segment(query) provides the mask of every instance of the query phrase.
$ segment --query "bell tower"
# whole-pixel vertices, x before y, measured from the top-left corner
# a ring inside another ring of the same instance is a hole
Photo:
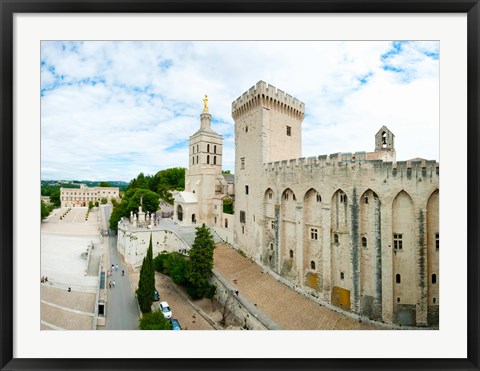
[[[198,215],[194,215],[196,223],[204,223],[210,226],[212,217],[212,200],[215,194],[216,177],[222,174],[222,144],[223,140],[222,136],[214,131],[211,126],[211,120],[212,116],[209,112],[208,105],[208,98],[205,94],[203,111],[200,115],[200,129],[189,138],[189,166],[185,178],[185,191],[194,193],[198,201]]]
[[[396,155],[394,144],[394,140],[395,136],[384,124],[380,129],[375,136],[375,152],[385,154],[381,157],[386,161],[395,161]]]

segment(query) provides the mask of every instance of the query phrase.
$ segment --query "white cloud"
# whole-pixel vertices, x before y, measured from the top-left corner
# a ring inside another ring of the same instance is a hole
[[[231,103],[259,80],[263,80],[302,100],[306,105],[306,115],[303,125],[303,156],[373,149],[375,133],[384,123],[395,133],[398,160],[416,157],[438,159],[439,117],[438,43],[434,42],[171,42],[98,42],[42,42],[42,179],[75,179],[130,180],[141,172],[152,174],[164,168],[188,165],[188,137],[198,129],[203,95],[208,93],[210,110],[215,119],[214,130],[225,136],[223,167],[234,171],[234,125],[231,116]]]

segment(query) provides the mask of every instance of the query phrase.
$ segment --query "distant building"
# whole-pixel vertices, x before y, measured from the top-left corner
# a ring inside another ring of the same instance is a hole
[[[101,202],[102,198],[106,198],[108,203],[111,203],[112,198],[119,202],[119,187],[89,187],[83,184],[78,188],[60,188],[60,193],[61,207],[73,207],[88,206],[89,201],[96,202]]]
[[[50,196],[41,196],[41,200],[47,205],[51,205],[52,204],[50,200]]]

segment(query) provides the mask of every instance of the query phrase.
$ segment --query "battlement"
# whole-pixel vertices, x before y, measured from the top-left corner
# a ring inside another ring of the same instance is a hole
[[[408,178],[413,172],[417,172],[424,176],[434,173],[439,175],[439,164],[434,160],[426,160],[422,159],[405,161],[390,162],[379,160],[366,160],[366,152],[357,152],[355,153],[338,153],[305,158],[305,157],[280,161],[265,163],[264,168],[265,172],[271,171],[275,172],[289,170],[293,168],[316,168],[349,167],[353,168],[357,164],[359,168],[371,166],[375,172],[387,173],[393,176],[405,174]]]
[[[262,81],[260,81],[244,93],[232,103],[232,116],[235,118],[240,116],[249,110],[256,107],[261,106],[279,110],[285,113],[303,118],[305,110],[305,104],[297,99],[277,88]]]

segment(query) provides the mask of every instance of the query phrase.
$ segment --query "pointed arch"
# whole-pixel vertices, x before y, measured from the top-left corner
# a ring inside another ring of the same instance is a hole
[[[361,297],[360,304],[360,310],[362,314],[367,316],[372,319],[378,320],[382,318],[382,232],[381,209],[381,202],[377,194],[371,189],[367,189],[359,198],[359,229],[360,277],[360,293]]]
[[[305,194],[303,198],[303,207],[304,239],[303,268],[304,272],[308,272],[305,276],[305,285],[312,287],[309,278],[311,279],[312,269],[317,275],[317,282],[323,282],[323,265],[321,264],[315,265],[315,261],[322,262],[323,260],[323,227],[322,204],[322,199],[320,193],[314,188],[310,188]],[[319,291],[323,291],[322,283],[313,287]]]
[[[435,283],[440,276],[439,267],[439,252],[440,248],[439,231],[439,191],[437,188],[430,196],[427,202],[426,220],[427,248],[427,277],[435,277]],[[439,285],[434,283],[433,279],[429,281],[427,288],[428,292],[428,305],[427,320],[429,325],[434,325],[439,323],[439,313],[438,309],[439,303]]]
[[[404,274],[402,278],[401,284],[395,284],[393,289],[394,315],[394,322],[404,325],[416,325],[416,305],[417,301],[416,286],[416,271],[410,268],[416,266],[416,233],[415,214],[413,201],[410,195],[405,190],[401,190],[397,194],[392,203],[392,229],[391,244],[393,252],[392,261],[393,265],[392,270],[392,281],[395,282],[395,275],[399,272],[412,272],[409,274]]]

